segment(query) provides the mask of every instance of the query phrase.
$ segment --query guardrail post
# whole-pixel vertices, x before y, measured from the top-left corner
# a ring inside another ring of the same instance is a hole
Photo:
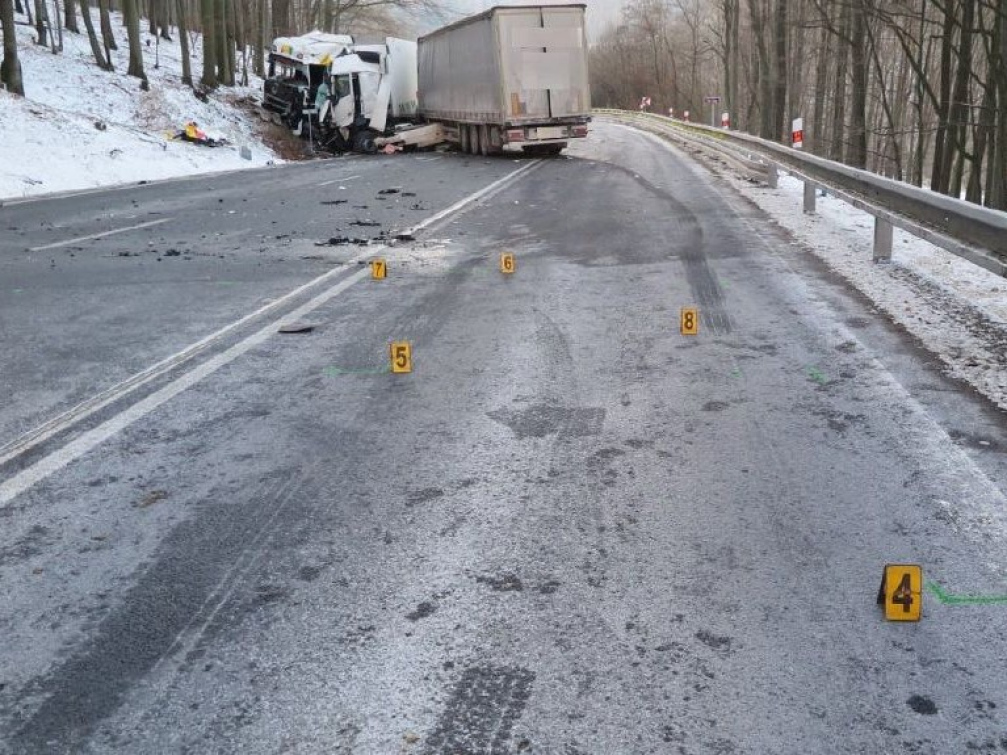
[[[817,188],[815,184],[809,181],[804,181],[803,206],[803,210],[805,214],[815,214],[816,210],[816,196]]]
[[[893,245],[893,227],[890,222],[879,217],[875,217],[874,236],[874,254],[873,258],[875,262],[887,262],[891,260]]]
[[[778,170],[775,163],[769,163],[767,171],[767,183],[770,188],[778,188]]]

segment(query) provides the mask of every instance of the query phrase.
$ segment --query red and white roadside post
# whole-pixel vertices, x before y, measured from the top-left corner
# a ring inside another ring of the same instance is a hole
[[[730,130],[730,115],[727,111],[721,114],[721,128],[726,130]]]
[[[796,149],[803,149],[803,118],[798,118],[792,121],[792,146]]]

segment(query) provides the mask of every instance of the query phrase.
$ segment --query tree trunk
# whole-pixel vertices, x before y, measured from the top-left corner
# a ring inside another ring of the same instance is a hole
[[[203,69],[201,82],[204,87],[212,89],[218,87],[216,49],[217,45],[216,30],[214,19],[214,7],[217,0],[200,0],[201,18],[203,34]]]
[[[814,101],[814,109],[811,124],[811,149],[816,155],[825,156],[827,152],[826,145],[824,116],[825,118],[826,90],[830,68],[832,35],[828,28],[830,21],[826,16],[823,21],[819,42],[819,51],[816,70]]]
[[[64,0],[64,19],[65,27],[69,32],[80,34],[77,18],[75,5],[73,0]]]
[[[268,28],[268,4],[267,0],[256,0],[258,4],[257,10],[258,22],[256,26],[255,51],[254,64],[256,74],[261,77],[265,77],[265,49],[268,43],[266,36],[266,32]]]
[[[994,48],[995,52],[992,67],[997,89],[997,109],[996,139],[989,169],[992,177],[988,182],[989,190],[985,201],[988,206],[999,209],[1007,209],[1007,0],[997,0],[997,10],[996,31],[994,37]]]
[[[18,57],[17,40],[15,25],[15,9],[12,0],[0,0],[0,22],[3,28],[3,58],[0,64],[0,81],[8,91],[16,95],[25,96],[20,62]]]
[[[47,18],[46,7],[44,0],[34,0],[35,10],[35,27],[37,35],[36,40],[36,44],[43,46],[47,46],[48,42],[47,27],[46,22]]]
[[[85,27],[93,55],[99,68],[106,70],[112,70],[112,66],[107,58],[99,41],[91,18],[88,0],[79,0],[80,7]]]
[[[217,66],[217,79],[219,84],[226,86],[233,86],[233,79],[229,70],[229,57],[227,48],[228,44],[226,22],[226,0],[213,0],[213,10],[214,16],[213,20],[215,39],[215,50]]]
[[[290,0],[272,0],[272,20],[273,24],[272,39],[283,36],[287,36],[291,33],[290,22]],[[338,28],[338,22],[335,22],[335,28]]]
[[[847,67],[850,47],[849,40],[851,7],[848,3],[844,3],[841,12],[837,55],[836,84],[832,117],[832,133],[829,154],[830,159],[841,161],[843,157],[845,138]]]
[[[111,27],[109,11],[109,0],[98,0],[101,32],[105,47],[106,55],[108,55],[109,71],[112,67],[112,63],[111,56],[107,54],[111,50],[119,50]]]
[[[182,83],[187,86],[192,86],[193,82],[191,70],[191,62],[188,33],[185,0],[177,0],[178,32],[181,50],[182,78]]]
[[[127,75],[133,76],[146,82],[147,78],[144,71],[143,58],[140,35],[140,22],[137,4],[139,0],[122,0],[123,13],[127,31],[129,48],[129,59]]]
[[[777,0],[773,35],[774,39],[774,61],[775,69],[773,78],[772,119],[772,127],[773,131],[771,138],[775,141],[787,141],[786,136],[788,132],[786,121],[786,114],[788,83],[788,70],[789,66],[787,37],[788,27],[788,3],[793,0]]]
[[[866,28],[867,21],[864,0],[855,0],[853,11],[853,23],[850,49],[851,65],[851,85],[850,139],[848,146],[846,162],[850,165],[859,168],[865,168],[867,163],[867,89]]]

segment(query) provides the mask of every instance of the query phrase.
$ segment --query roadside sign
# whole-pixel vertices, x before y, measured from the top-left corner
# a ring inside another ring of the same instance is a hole
[[[877,598],[878,604],[884,606],[886,620],[916,622],[920,620],[922,608],[922,566],[913,564],[887,564],[884,568],[883,577]]]
[[[803,149],[803,118],[798,118],[793,121],[792,128],[792,146],[796,149]]]
[[[387,276],[387,267],[385,259],[376,259],[371,262],[372,279],[377,280],[384,280]]]
[[[503,274],[513,274],[515,271],[515,259],[513,253],[503,253],[500,257],[500,269]]]
[[[704,98],[704,102],[711,103],[715,104],[721,101],[721,96],[708,96]]]
[[[410,342],[394,342],[390,345],[391,365],[392,374],[404,374],[412,372],[411,348]]]
[[[694,307],[682,307],[680,311],[680,331],[682,336],[693,336],[698,335],[699,325],[699,315],[698,308]]]

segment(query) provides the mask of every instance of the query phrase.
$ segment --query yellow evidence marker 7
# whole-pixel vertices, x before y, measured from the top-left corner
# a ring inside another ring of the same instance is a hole
[[[500,257],[500,269],[503,274],[511,274],[515,272],[515,259],[513,253],[502,253]]]
[[[394,342],[390,344],[391,369],[393,374],[403,374],[412,372],[411,346],[409,342]]]
[[[385,259],[376,259],[371,261],[371,265],[372,279],[377,280],[384,280],[387,276],[387,265]]]
[[[877,598],[878,605],[884,605],[886,621],[920,621],[922,608],[922,590],[923,586],[922,569],[921,565],[905,564],[887,564],[884,568],[883,579]]]
[[[694,307],[682,307],[680,311],[680,329],[681,335],[698,335],[699,325],[699,315],[698,308]]]

